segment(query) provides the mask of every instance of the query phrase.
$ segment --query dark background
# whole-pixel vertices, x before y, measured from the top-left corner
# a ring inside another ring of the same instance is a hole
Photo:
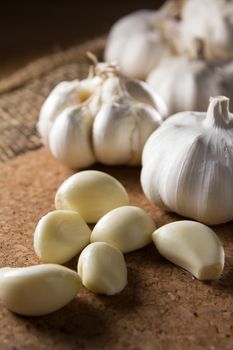
[[[135,0],[94,1],[82,0],[46,0],[39,1],[29,0],[1,1],[0,14],[0,77],[5,77],[12,72],[34,59],[84,41],[95,37],[102,34],[107,33],[112,24],[120,17],[135,10],[144,8],[153,9],[158,8],[164,1],[148,0],[141,1]]]

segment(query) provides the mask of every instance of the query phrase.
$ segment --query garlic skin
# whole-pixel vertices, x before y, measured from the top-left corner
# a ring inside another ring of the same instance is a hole
[[[55,158],[59,159],[62,163],[69,167],[74,169],[87,167],[95,163],[96,159],[91,145],[93,117],[87,106],[81,104],[78,106],[68,107],[59,115],[54,123],[51,131],[49,135],[49,145],[51,152]]]
[[[232,1],[224,0],[189,0],[184,3],[181,14],[182,20],[179,30],[179,33],[177,33],[176,48],[179,53],[189,52],[192,48],[193,40],[197,38],[204,40],[206,44],[206,58],[212,62],[231,59],[233,58],[233,5]]]
[[[129,201],[128,195],[125,189],[121,183],[113,177],[108,174],[99,171],[89,170],[76,173],[64,181],[58,189],[55,198],[55,207],[59,210],[72,210],[78,212],[85,221],[89,223],[95,223],[104,215],[111,210],[121,206],[128,205]]]
[[[166,30],[167,25],[170,21],[173,22],[176,17],[180,13],[183,1],[167,1],[158,11],[144,10],[136,11],[123,17],[116,22],[111,29],[108,37],[104,56],[106,61],[117,61],[119,64],[124,74],[132,78],[145,79],[149,72],[161,62],[164,58],[173,54],[173,48],[170,43],[173,33]]]
[[[117,64],[111,63],[96,63],[95,67],[90,68],[89,78],[83,80],[63,83],[53,90],[47,100],[42,107],[38,124],[38,129],[44,141],[48,145],[53,156],[67,166],[74,169],[80,169],[85,168],[97,162],[109,165],[118,165],[122,164],[135,165],[141,164],[141,156],[143,147],[148,137],[163,121],[167,115],[167,109],[163,99],[148,86],[145,82],[129,79],[123,76]]]
[[[87,100],[93,93],[99,84],[100,80],[98,76],[93,78],[88,78],[81,81],[80,80],[66,81],[59,83],[51,92],[48,97],[43,104],[40,111],[39,118],[37,125],[38,130],[41,136],[44,143],[47,144],[49,135],[54,122],[61,112],[63,112],[66,108],[70,106],[74,106],[83,102]]]
[[[65,210],[56,210],[48,213],[39,220],[34,235],[34,249],[37,256],[45,263],[51,263],[62,264],[70,260],[81,252],[84,247],[90,242],[91,231],[85,222],[77,212]]]
[[[152,131],[161,124],[162,120],[161,116],[150,106],[140,103],[130,103],[125,99],[117,99],[114,101],[104,103],[97,115],[93,127],[93,145],[96,158],[102,163],[109,165],[118,165],[122,164],[135,165],[141,165],[141,156],[145,141],[151,135]]]
[[[192,59],[184,55],[183,56],[167,58],[155,69],[151,71],[147,78],[147,82],[164,100],[167,106],[169,115],[179,112],[188,110],[201,111],[206,110],[208,105],[209,96],[225,95],[231,97],[232,95],[233,86],[232,79],[229,79],[229,75],[224,64],[210,64],[201,58],[196,57]],[[224,83],[229,80],[229,84]]]
[[[171,117],[156,131],[149,138],[143,150],[141,182],[144,193],[153,203],[165,209],[210,225],[225,223],[233,219],[233,187],[232,183],[233,173],[233,116],[229,111],[229,98],[222,96],[211,98],[207,113],[187,112],[179,113]]]
[[[165,225],[156,230],[152,235],[153,242],[161,255],[175,264],[180,266],[188,271],[200,280],[211,280],[218,279],[222,273],[224,265],[224,250],[220,241],[214,231],[207,226],[197,222],[191,221],[177,221]]]
[[[151,243],[151,233],[155,230],[156,226],[151,216],[142,209],[134,206],[124,206],[115,209],[109,212],[98,221],[93,230],[91,236],[91,242],[105,242],[119,249],[124,253],[128,253],[141,248]]]
[[[124,289],[127,284],[127,269],[123,254],[116,248],[106,243],[102,242],[95,242],[87,246],[82,252],[79,258],[78,263],[78,273],[82,280],[83,285],[92,292],[101,294],[112,295],[119,293]]]
[[[81,280],[77,273],[72,270],[62,266],[54,264],[45,264],[19,268],[12,268],[8,267],[0,269],[0,300],[9,310],[21,315],[28,316],[40,316],[48,314],[61,308],[70,302],[76,295],[82,285]]]

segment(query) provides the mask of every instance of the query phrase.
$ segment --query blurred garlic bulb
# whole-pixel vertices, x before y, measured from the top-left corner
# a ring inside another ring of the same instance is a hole
[[[143,165],[141,177],[142,188],[147,197],[155,204],[166,209],[207,224],[217,224],[224,223],[233,219],[233,146],[233,114],[229,113],[229,98],[222,96],[211,98],[207,113],[195,112],[183,112],[171,117],[156,131],[151,135],[144,148],[143,155]]]
[[[230,80],[229,77],[229,69],[227,70],[224,63],[222,64],[211,64],[204,60],[205,50],[204,43],[199,40],[195,40],[195,48],[191,54],[194,57],[189,57],[186,55],[176,56],[164,59],[162,63],[150,73],[147,79],[148,84],[163,98],[167,105],[169,114],[173,114],[177,112],[188,110],[202,111],[207,109],[209,96],[224,95],[231,97],[233,97],[233,72],[230,73]],[[225,84],[227,80],[229,84]]]
[[[107,164],[140,164],[142,151],[145,142],[150,135],[162,122],[167,112],[166,106],[161,97],[150,89],[145,82],[125,78],[121,73],[117,65],[110,63],[96,63],[95,68],[91,70],[92,74],[86,79],[79,81],[61,83],[51,93],[42,107],[38,124],[38,129],[45,143],[47,143],[53,156],[71,168],[85,168],[97,161]]]
[[[198,38],[204,40],[206,43],[206,49],[207,59],[211,61],[233,59],[233,2],[228,0],[188,0],[183,7],[181,14],[182,22],[178,29],[177,35],[173,37],[178,39],[175,42],[178,53],[190,51],[192,49],[193,39]]]
[[[180,10],[181,4],[184,1],[178,1],[171,0],[166,2],[164,6],[157,11],[147,10],[142,10],[134,12],[120,19],[113,25],[108,38],[105,50],[105,61],[118,61],[123,73],[130,77],[134,78],[145,79],[148,74],[163,58],[172,54],[172,49],[169,45],[169,39],[165,30],[166,26],[165,23],[173,20]]]

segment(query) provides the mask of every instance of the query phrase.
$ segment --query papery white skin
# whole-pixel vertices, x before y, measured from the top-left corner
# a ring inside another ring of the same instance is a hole
[[[172,47],[169,45],[170,39],[173,35],[172,32],[168,33],[166,29],[166,23],[174,20],[175,16],[179,13],[182,5],[182,1],[167,1],[158,11],[140,10],[125,16],[116,22],[111,29],[107,42],[105,50],[105,61],[118,61],[123,73],[132,78],[145,79],[149,72],[162,60],[166,57],[172,55]]]
[[[147,139],[155,128],[160,126],[162,119],[158,112],[150,106],[142,103],[131,103],[126,99],[117,99],[109,103],[105,102],[102,106],[95,119],[93,127],[93,145],[96,158],[102,163],[110,165],[126,164],[133,165],[137,165],[141,164],[141,156],[144,144]]]
[[[171,117],[156,131],[150,137],[145,146],[142,159],[143,165],[141,176],[141,182],[144,193],[156,205],[207,224],[217,224],[224,223],[233,219],[233,187],[232,183],[233,173],[233,115],[228,111],[229,99],[223,96],[211,98],[207,113],[191,112],[179,113]]]
[[[46,264],[20,268],[4,268],[0,269],[0,301],[10,310],[21,315],[30,316],[36,316],[45,315],[55,311],[61,308],[71,301],[76,295],[82,285],[81,280],[77,273],[74,271],[62,266],[54,264]]]
[[[66,107],[74,106],[81,103],[91,96],[93,92],[96,88],[100,82],[99,78],[95,77],[90,79],[88,78],[81,81],[77,80],[71,81],[65,81],[58,84],[51,92],[48,97],[42,105],[37,126],[39,132],[45,144],[47,144],[49,135],[54,122],[60,113],[64,111]]]
[[[49,144],[50,150],[54,157],[60,160],[64,164],[71,168],[85,168],[95,163],[96,159],[92,147],[92,129],[93,117],[89,109],[86,105],[81,104],[77,106],[68,107],[59,115],[54,123],[49,136]]]
[[[181,15],[182,21],[180,25],[177,29],[177,33],[174,35],[176,48],[179,53],[188,52],[192,49],[194,39],[197,38],[204,40],[206,45],[206,58],[211,61],[231,59],[233,58],[233,2],[226,0],[189,0],[184,3]]]
[[[114,247],[106,243],[102,242],[96,242],[90,244],[84,249],[80,255],[78,262],[78,273],[82,280],[83,285],[88,289],[95,293],[110,295],[116,294],[122,291],[125,287],[127,283],[127,269],[124,257],[121,251]]]
[[[159,66],[151,72],[147,78],[148,83],[164,100],[167,106],[169,115],[182,111],[189,110],[202,111],[207,109],[209,96],[226,95],[230,97],[233,95],[233,84],[232,80],[233,74],[232,72],[229,79],[229,73],[226,69],[225,65],[214,64],[210,64],[201,59],[191,59],[187,56],[166,58]],[[226,81],[230,81],[227,86]]]
[[[170,223],[163,226],[153,232],[152,237],[154,244],[162,256],[185,269],[191,273],[197,278],[201,280],[211,280],[219,278],[223,270],[224,264],[224,250],[220,241],[214,231],[209,228],[209,227],[198,222],[185,220]]]
[[[133,165],[141,163],[141,155],[144,144],[150,134],[160,125],[167,114],[167,108],[161,97],[157,94],[144,82],[128,79],[122,75],[117,65],[113,63],[97,63],[91,71],[93,76],[76,83],[72,96],[69,92],[70,87],[67,82],[63,90],[64,95],[60,101],[65,101],[68,95],[69,99],[58,108],[60,102],[56,102],[59,95],[54,89],[42,108],[39,123],[39,131],[43,138],[42,124],[46,133],[46,141],[53,156],[69,167],[78,169],[88,167],[97,161],[107,164],[128,164]],[[48,114],[43,112],[47,108]],[[55,105],[51,107],[54,101]]]

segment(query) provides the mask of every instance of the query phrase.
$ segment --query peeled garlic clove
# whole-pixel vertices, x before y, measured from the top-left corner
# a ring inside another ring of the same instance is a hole
[[[207,226],[197,222],[191,221],[181,221],[175,222],[163,226],[155,231],[152,235],[153,242],[162,256],[185,269],[195,276],[198,280],[211,280],[219,278],[223,270],[224,264],[224,250],[222,245],[216,234]]]
[[[150,215],[146,213],[143,209],[133,206],[122,206],[124,207],[117,208],[111,211],[101,218],[96,225],[93,230],[91,236],[91,242],[105,242],[119,249],[124,253],[130,252],[143,247],[147,245],[152,242],[151,235],[156,227],[154,222]]]
[[[62,82],[55,87],[50,94],[43,104],[40,112],[39,119],[37,126],[39,132],[44,142],[47,143],[49,134],[52,126],[57,117],[66,107],[74,105],[81,102],[79,94],[79,84],[80,84],[79,80],[75,80],[70,82],[66,81]]]
[[[127,192],[120,182],[113,177],[103,172],[91,170],[79,172],[68,178],[59,188],[56,194],[55,201],[56,209],[76,210],[87,223],[96,223],[101,217],[114,208],[126,205],[129,203]]]
[[[79,105],[80,106],[67,107],[58,117],[52,127],[49,137],[49,144],[50,150],[53,156],[64,164],[71,168],[83,168],[92,165],[95,161],[95,157],[93,153],[91,137],[93,117],[87,106]]]
[[[38,257],[45,263],[53,263],[62,264],[70,260],[82,250],[89,243],[91,232],[88,226],[77,212],[64,210],[59,210],[50,212],[41,218],[36,228],[34,236],[34,249]]]
[[[93,144],[94,150],[97,160],[104,164],[113,165],[127,164],[132,165],[137,165],[141,163],[141,158],[142,150],[147,139],[152,132],[162,123],[162,119],[159,113],[155,109],[148,105],[127,100],[127,98],[116,99],[109,102],[103,103],[101,108],[95,119],[93,126]]]
[[[16,313],[27,316],[36,316],[45,315],[55,311],[61,308],[71,301],[76,295],[82,285],[80,278],[76,272],[62,266],[54,264],[46,264],[20,268],[4,268],[0,269],[0,298],[3,304],[10,310]]]
[[[89,245],[83,250],[79,258],[78,263],[78,273],[82,280],[83,285],[88,289],[95,293],[110,295],[116,294],[122,291],[125,287],[127,283],[127,269],[123,254],[116,248],[108,244],[101,242],[97,242]]]

